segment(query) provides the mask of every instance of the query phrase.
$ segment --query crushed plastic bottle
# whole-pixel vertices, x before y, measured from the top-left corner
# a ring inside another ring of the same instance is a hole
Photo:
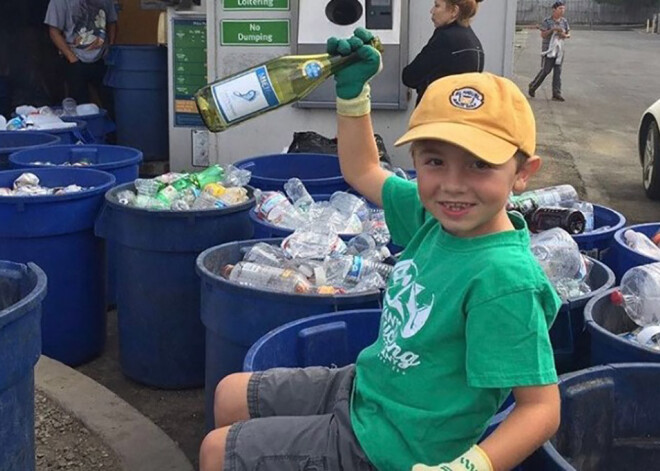
[[[283,250],[277,246],[263,242],[260,242],[248,248],[242,260],[257,264],[278,267],[282,267],[286,260]]]
[[[660,325],[660,263],[652,263],[631,268],[622,277],[619,289],[612,293],[611,299],[614,304],[623,306],[627,314],[633,322],[641,327],[645,327],[655,325]]]
[[[263,192],[257,189],[254,194],[257,202],[256,210],[259,217],[273,224],[291,229],[295,229],[301,227],[305,224],[305,220],[299,212],[281,192],[267,191]]]
[[[325,264],[327,281],[334,285],[345,286],[348,284],[358,283],[362,278],[370,273],[377,273],[384,279],[388,279],[394,267],[390,265],[365,259],[359,255],[357,256],[345,255],[347,256],[336,256],[327,260]]]
[[[319,230],[297,230],[283,240],[281,246],[285,254],[289,258],[316,259],[323,259],[329,256],[346,253],[346,244],[337,234],[330,230],[325,230],[322,228],[316,228]]]
[[[312,287],[305,277],[293,270],[255,264],[255,263],[242,261],[235,265],[230,264],[223,267],[222,272],[223,276],[231,281],[244,286],[263,289],[269,289],[280,292],[303,294],[312,291]]]
[[[531,236],[531,250],[561,298],[565,301],[591,293],[591,288],[587,282],[592,263],[580,253],[577,243],[567,232],[559,228],[554,228]]]
[[[358,217],[360,221],[367,221],[369,214],[369,210],[365,201],[361,198],[346,192],[337,191],[330,196],[330,204],[346,217],[349,217],[354,214]]]
[[[509,199],[509,204],[514,206],[519,205],[524,205],[524,201],[530,200],[538,207],[549,207],[558,206],[562,204],[579,200],[578,194],[574,187],[565,183],[564,185],[553,186],[525,192],[519,195],[512,195]]]
[[[379,245],[387,245],[391,239],[390,232],[385,220],[385,215],[383,209],[371,209],[369,213],[369,221],[365,228],[365,229],[374,239]]]
[[[284,189],[289,199],[292,201],[295,208],[302,212],[307,212],[314,201],[301,180],[295,177],[288,180],[284,185]]]
[[[249,184],[251,177],[251,171],[244,169],[240,169],[231,164],[227,166],[225,174],[222,180],[222,184],[226,187],[243,187]]]
[[[623,232],[623,237],[627,245],[633,250],[650,258],[660,261],[660,248],[647,236],[643,233],[630,229]]]
[[[145,179],[139,178],[134,181],[135,187],[138,195],[148,196],[155,197],[159,190],[163,187],[163,183],[160,182],[154,179]]]

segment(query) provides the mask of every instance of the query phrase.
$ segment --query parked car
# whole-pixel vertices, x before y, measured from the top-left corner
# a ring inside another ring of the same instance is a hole
[[[640,123],[638,135],[638,141],[640,161],[642,166],[643,183],[646,194],[649,198],[656,200],[660,200],[660,99],[644,112]]]

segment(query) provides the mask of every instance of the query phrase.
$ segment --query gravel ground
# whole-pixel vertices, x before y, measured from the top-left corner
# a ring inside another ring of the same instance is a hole
[[[35,417],[36,467],[37,471],[68,470],[91,471],[95,470],[114,471],[122,471],[119,461],[110,448],[105,445],[100,438],[91,432],[77,419],[70,415],[53,401],[38,390],[35,393]]]

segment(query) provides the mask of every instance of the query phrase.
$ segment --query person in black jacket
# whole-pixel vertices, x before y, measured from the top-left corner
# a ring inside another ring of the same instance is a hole
[[[404,68],[402,75],[402,81],[407,87],[417,89],[417,104],[421,99],[424,92],[431,82],[445,76],[471,72],[482,72],[484,67],[484,53],[481,43],[470,26],[470,21],[477,11],[478,5],[482,0],[434,0],[434,4],[430,12],[435,29],[433,35],[427,44],[409,65]]]

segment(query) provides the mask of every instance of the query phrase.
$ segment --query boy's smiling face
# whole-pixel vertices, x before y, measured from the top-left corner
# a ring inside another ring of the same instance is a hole
[[[506,212],[506,202],[511,191],[523,191],[529,177],[537,171],[541,160],[537,157],[528,158],[519,168],[515,158],[509,159],[506,163],[499,165],[490,164],[458,146],[443,141],[423,140],[413,146],[413,158],[417,176],[418,190],[422,204],[442,225],[445,230],[456,237],[469,238],[514,229]]]

